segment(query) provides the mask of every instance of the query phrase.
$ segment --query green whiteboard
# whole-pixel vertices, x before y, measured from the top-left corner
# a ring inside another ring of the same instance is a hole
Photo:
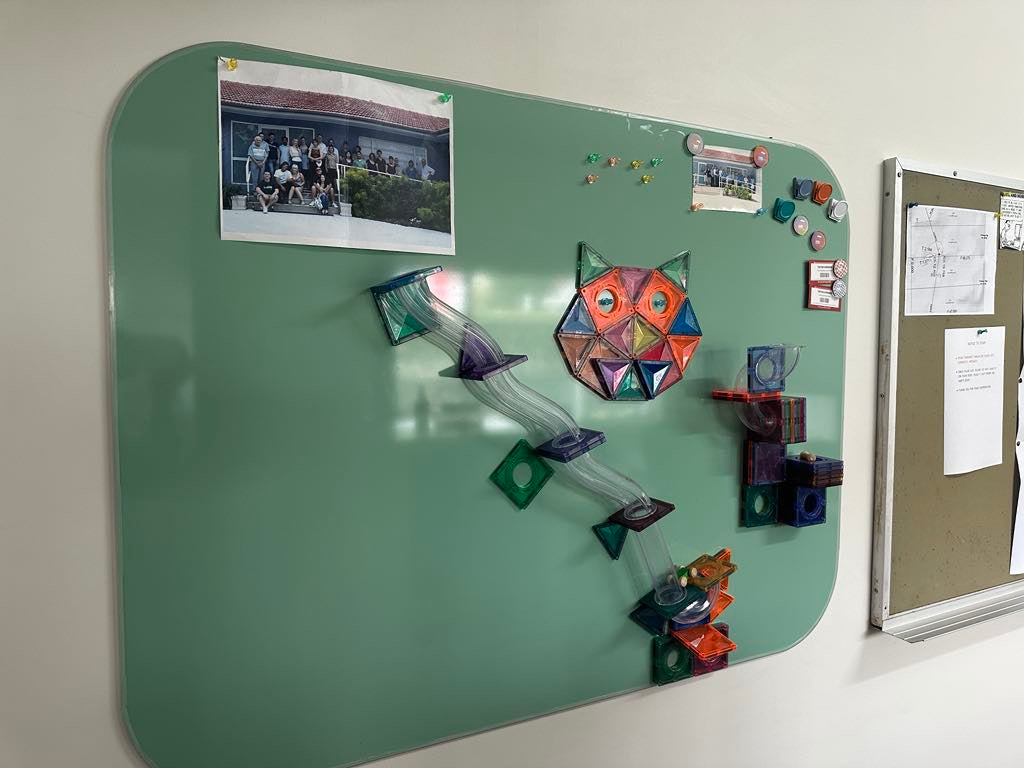
[[[650,680],[649,637],[626,618],[645,584],[631,544],[618,563],[610,560],[588,528],[613,512],[556,475],[527,510],[516,511],[486,478],[522,434],[482,406],[457,379],[437,375],[452,363],[424,339],[390,347],[367,288],[402,272],[440,263],[465,312],[490,331],[506,351],[530,355],[516,375],[609,438],[596,455],[678,509],[662,522],[672,552],[682,563],[725,546],[733,549],[735,603],[724,616],[738,645],[732,664],[788,648],[810,632],[827,605],[836,571],[840,493],[830,489],[827,524],[806,529],[738,527],[742,426],[727,406],[709,399],[711,388],[731,384],[748,345],[782,342],[808,345],[786,392],[807,396],[808,448],[840,457],[846,314],[804,310],[808,243],[769,215],[775,196],[788,197],[794,175],[838,182],[820,157],[807,149],[771,140],[764,179],[767,216],[690,210],[690,162],[678,124],[233,43],[186,48],[152,65],[127,91],[109,129],[110,253],[124,717],[140,752],[159,768],[323,768],[346,765],[644,687]],[[453,257],[221,241],[218,226],[217,55],[336,69],[454,94],[457,254]],[[616,264],[654,267],[687,247],[692,251],[691,292],[705,336],[683,382],[646,403],[603,402],[567,374],[552,334],[571,296],[578,240],[586,240]],[[632,158],[665,157],[651,184],[605,170],[598,184],[583,185],[588,152]],[[828,222],[823,209],[805,201],[797,208],[830,237],[822,258],[847,258],[849,224]],[[752,147],[759,140],[701,129],[707,144]]]

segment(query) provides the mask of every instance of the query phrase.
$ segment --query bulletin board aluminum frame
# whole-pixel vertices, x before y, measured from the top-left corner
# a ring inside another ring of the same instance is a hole
[[[909,642],[916,642],[1024,609],[1024,581],[1010,582],[909,610],[891,612],[893,518],[899,338],[901,319],[900,301],[903,290],[903,219],[905,215],[903,173],[912,172],[1000,187],[1010,190],[1024,190],[1024,180],[934,165],[897,157],[883,162],[883,212],[878,363],[878,403],[877,407],[871,613],[871,623],[882,631]]]

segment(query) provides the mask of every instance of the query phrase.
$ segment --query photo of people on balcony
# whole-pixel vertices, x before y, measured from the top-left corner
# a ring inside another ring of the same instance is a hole
[[[699,154],[692,158],[692,202],[703,206],[707,210],[735,211],[753,213],[762,207],[761,170],[753,164],[752,154],[750,150],[708,146]]]
[[[221,146],[221,234],[224,239],[293,243],[445,254],[454,254],[452,138],[453,100],[438,93],[360,75],[240,60],[232,68],[220,61],[219,76]]]

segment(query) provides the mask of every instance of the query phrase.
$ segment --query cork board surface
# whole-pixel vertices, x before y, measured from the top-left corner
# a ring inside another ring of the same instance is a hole
[[[1024,254],[1001,248],[997,255],[995,315],[904,317],[904,269],[906,254],[906,214],[908,202],[997,211],[1002,188],[940,176],[903,171],[903,207],[898,220],[903,231],[899,293],[900,310],[892,531],[891,614],[895,614],[1017,580],[1009,574],[1009,557],[1017,481],[1014,454],[1017,417],[1017,381],[1021,367],[1022,295],[1024,288]],[[943,476],[944,333],[947,328],[1006,326],[1003,419],[1003,464],[958,476]]]

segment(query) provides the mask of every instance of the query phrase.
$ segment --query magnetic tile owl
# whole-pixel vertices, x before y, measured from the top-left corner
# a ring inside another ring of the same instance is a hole
[[[572,375],[603,398],[618,401],[649,401],[681,380],[701,340],[702,333],[688,294],[689,252],[684,252],[656,268],[614,266],[585,242],[580,242],[577,266],[577,290],[556,330],[555,337],[563,357]]]

